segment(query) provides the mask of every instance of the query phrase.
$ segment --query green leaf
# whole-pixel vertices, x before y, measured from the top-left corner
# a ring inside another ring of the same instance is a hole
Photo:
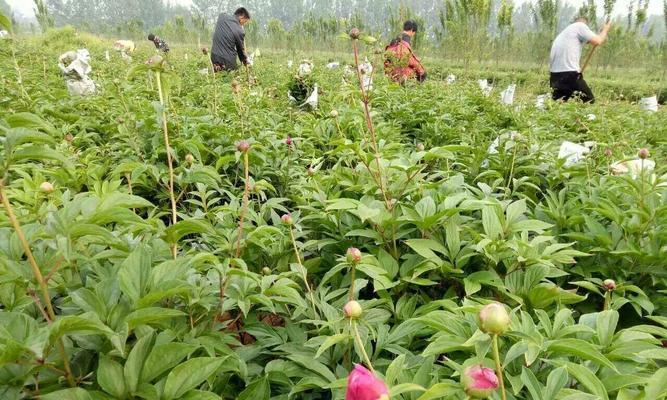
[[[125,396],[126,390],[123,374],[123,367],[117,362],[111,359],[110,357],[102,355],[100,357],[97,372],[97,381],[101,388],[106,392],[117,398],[122,398]]]
[[[607,310],[599,313],[596,320],[596,329],[599,342],[602,347],[605,348],[611,345],[616,328],[619,318],[619,313],[615,310]]]
[[[11,33],[13,32],[13,29],[11,21],[4,13],[0,12],[0,27],[7,31]]]
[[[490,205],[485,205],[482,209],[482,222],[486,235],[491,239],[497,239],[501,237],[503,233],[503,227],[496,211],[498,207]]]
[[[168,227],[165,231],[165,240],[169,243],[176,243],[186,235],[197,234],[211,234],[215,233],[213,229],[208,222],[198,219],[189,219],[180,221],[175,224]]]
[[[49,341],[53,344],[64,335],[69,334],[77,334],[86,335],[101,334],[114,335],[113,331],[101,322],[97,316],[91,312],[75,316],[69,316],[59,317],[54,323],[49,326]]]
[[[523,367],[521,374],[521,381],[529,391],[533,400],[542,400],[542,386],[532,371],[528,368]]]
[[[166,322],[168,320],[181,317],[187,315],[183,312],[178,310],[155,307],[149,307],[132,312],[125,317],[125,322],[128,324],[130,331],[140,325],[147,325]]]
[[[395,397],[407,392],[425,392],[426,390],[425,388],[419,385],[412,383],[405,383],[394,386],[390,388],[390,398],[395,398]]]
[[[140,381],[143,367],[147,357],[153,344],[154,333],[151,333],[141,338],[136,342],[131,350],[125,363],[123,372],[128,392],[131,393],[136,393]]]
[[[135,305],[144,294],[150,277],[152,259],[152,255],[149,247],[144,245],[140,245],[124,260],[120,267],[118,274],[119,285],[124,294],[128,296]]]
[[[157,378],[165,372],[179,364],[182,360],[188,356],[198,348],[198,346],[184,343],[166,343],[168,344],[156,345],[146,359],[141,374],[141,382],[150,382]]]
[[[556,360],[549,361],[556,365],[566,367],[569,374],[575,379],[590,393],[597,396],[603,400],[609,400],[606,388],[596,375],[583,365],[580,365],[569,362],[565,362]]]
[[[181,397],[187,392],[195,388],[220,368],[226,358],[205,357],[191,359],[176,367],[168,374],[164,388],[163,398],[167,399],[176,399]]]
[[[544,389],[543,396],[544,400],[555,400],[557,396],[561,389],[565,387],[569,378],[566,367],[562,367],[552,370],[547,379],[547,383]]]
[[[270,387],[268,379],[265,377],[261,377],[263,378],[258,379],[251,383],[241,392],[237,398],[237,400],[268,400],[270,397]]]
[[[60,390],[39,396],[40,399],[45,400],[93,400],[88,391],[84,389],[80,388],[70,388],[68,389]]]
[[[345,342],[351,339],[351,335],[344,333],[340,333],[342,334],[337,334],[329,337],[325,340],[319,348],[314,358],[319,358],[322,354],[325,351],[329,348],[341,342]]]
[[[664,399],[667,395],[667,367],[660,369],[649,379],[645,388],[645,399]]]
[[[597,350],[596,346],[586,341],[578,339],[559,339],[548,343],[547,351],[576,356],[586,360],[590,360],[598,364],[609,368],[617,372],[616,366]]]
[[[462,395],[463,391],[460,384],[450,381],[446,381],[444,382],[440,382],[430,387],[425,393],[420,396],[417,400],[438,400],[454,398],[458,394]]]
[[[26,112],[22,112],[9,115],[4,120],[13,128],[20,128],[37,129],[47,133],[52,136],[58,136],[59,134],[55,127],[38,116],[34,114]],[[50,140],[54,143],[53,139]]]
[[[433,240],[429,239],[411,239],[404,242],[421,256],[425,258],[440,264],[443,261],[433,252],[436,251],[442,254],[447,254],[447,249],[441,244]]]
[[[311,357],[299,354],[292,354],[287,356],[287,358],[297,363],[306,368],[319,374],[330,382],[334,382],[336,380],[336,376],[323,364],[315,360]]]

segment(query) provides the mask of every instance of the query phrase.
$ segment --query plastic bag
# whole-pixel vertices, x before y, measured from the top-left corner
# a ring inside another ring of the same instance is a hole
[[[96,93],[96,85],[87,75],[93,71],[90,65],[90,55],[87,49],[78,49],[80,50],[66,52],[59,57],[59,67],[65,78],[67,87],[70,95],[79,95],[84,96]]]
[[[313,91],[303,104],[301,105],[302,107],[307,106],[311,107],[312,109],[316,109],[318,106],[318,86],[319,85],[315,84],[313,90]]]
[[[5,30],[0,30],[0,39],[3,39],[9,37],[9,32]]]
[[[135,52],[133,51],[137,48],[134,42],[130,40],[119,40],[115,42],[113,46],[114,50],[118,51],[122,53]]]
[[[590,152],[589,148],[584,146],[567,141],[564,141],[561,145],[559,150],[558,157],[560,159],[564,159],[565,161],[564,166],[570,166],[584,159],[586,154]]]
[[[546,102],[549,97],[549,95],[547,94],[537,95],[535,106],[537,109],[544,110],[546,107]]]
[[[446,83],[450,85],[454,83],[456,80],[456,76],[452,74],[449,74],[446,79]]]
[[[586,117],[588,121],[595,121],[597,119],[596,115],[591,113],[590,115],[589,113]]]
[[[501,94],[501,102],[506,105],[512,105],[514,101],[514,96],[516,88],[516,84],[510,84]]]
[[[340,63],[338,62],[331,62],[326,65],[327,69],[331,69],[330,70],[339,68],[340,67]]]
[[[480,79],[479,81],[478,79],[478,84],[484,96],[488,97],[490,94],[493,88],[489,83],[487,79]]]
[[[297,72],[300,77],[304,77],[309,75],[313,72],[314,66],[312,62],[308,60],[303,60],[299,66],[298,68],[298,72]]]
[[[373,88],[373,79],[372,75],[373,71],[373,66],[366,57],[365,62],[359,65],[359,72],[360,72],[364,90],[367,91],[371,91]]]
[[[642,98],[639,103],[640,107],[644,110],[646,111],[657,112],[658,110],[658,101],[657,96],[651,96],[653,97]]]
[[[645,173],[651,173],[654,171],[656,164],[653,160],[647,159],[643,160],[639,159],[636,159],[613,163],[611,166],[611,170],[614,175],[630,174],[634,180],[635,179],[642,174],[642,168]]]

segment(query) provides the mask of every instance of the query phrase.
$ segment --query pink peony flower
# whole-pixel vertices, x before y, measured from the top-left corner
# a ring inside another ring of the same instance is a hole
[[[368,370],[363,366],[357,364],[349,375],[348,378],[345,400],[389,400],[389,392],[385,383],[381,380],[377,378]]]
[[[616,282],[613,280],[611,279],[607,279],[603,281],[603,287],[608,291],[614,291],[616,288]]]
[[[491,394],[499,385],[498,379],[494,371],[481,365],[474,365],[465,369],[461,378],[461,382],[465,388],[466,393],[473,398],[480,399],[488,398]]]
[[[291,225],[293,224],[293,220],[291,214],[289,213],[282,215],[281,218],[282,223],[286,225]]]

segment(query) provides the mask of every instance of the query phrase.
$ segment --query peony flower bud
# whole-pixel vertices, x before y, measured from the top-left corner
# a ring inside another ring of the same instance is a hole
[[[389,391],[385,383],[381,380],[374,376],[374,374],[358,363],[348,377],[345,400],[389,400]]]
[[[474,399],[487,399],[499,385],[498,379],[494,371],[481,365],[475,365],[466,368],[461,376],[461,383],[464,387],[467,394]]]
[[[66,140],[69,144],[70,143],[74,140],[74,136],[71,134],[69,133],[65,135],[65,142]]]
[[[357,28],[353,28],[350,32],[349,34],[350,38],[354,40],[359,39],[360,35],[360,30]]]
[[[293,220],[291,215],[292,214],[288,213],[281,216],[281,220],[283,224],[290,226],[293,224]]]
[[[286,136],[288,137],[284,140],[285,145],[290,146],[293,144],[293,140],[290,136]]]
[[[334,109],[330,113],[330,117],[335,118],[337,118],[339,114],[338,111]]]
[[[638,154],[639,158],[643,160],[648,158],[650,157],[650,153],[648,149],[647,148],[644,148],[640,149]]]
[[[250,148],[250,144],[246,140],[242,140],[237,143],[237,150],[240,152],[248,152]]]
[[[419,143],[416,145],[417,151],[422,152],[425,150],[425,147],[423,143]]]
[[[185,161],[189,163],[190,164],[194,163],[195,159],[193,155],[188,153],[185,157]]]
[[[347,249],[346,256],[347,262],[351,264],[357,264],[361,261],[362,255],[361,251],[357,248],[353,247],[351,247]]]
[[[41,183],[40,187],[39,187],[42,192],[47,193],[51,193],[55,190],[54,189],[53,185],[49,182],[45,181],[46,182]]]
[[[363,310],[360,304],[356,301],[352,300],[345,304],[343,308],[344,314],[347,318],[355,319],[360,318],[363,312]]]
[[[616,288],[616,282],[613,280],[611,279],[607,279],[603,281],[603,287],[608,291],[614,291]]]
[[[613,156],[613,152],[611,148],[606,148],[604,152],[604,155],[609,158]]]
[[[270,275],[271,273],[271,269],[268,267],[263,267],[262,270],[262,274],[265,275]]]
[[[509,316],[504,306],[499,303],[490,303],[482,308],[479,313],[478,317],[481,330],[486,333],[495,335],[499,335],[508,330],[510,322]]]
[[[204,46],[203,47],[202,45],[201,50],[203,54],[203,55],[207,55],[208,53],[208,48]]]

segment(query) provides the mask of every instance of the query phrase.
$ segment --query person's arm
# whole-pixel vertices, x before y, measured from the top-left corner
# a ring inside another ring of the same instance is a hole
[[[241,28],[235,35],[235,42],[238,55],[239,59],[243,64],[247,64],[247,57],[245,52],[245,48],[244,41],[245,34]]]
[[[419,59],[416,56],[412,50],[410,46],[406,46],[409,53],[409,56],[408,67],[415,71],[415,72],[418,77],[425,75],[425,70]]]
[[[603,44],[607,37],[609,30],[611,26],[611,22],[607,22],[598,36],[594,34],[586,41],[592,45],[597,46]]]

